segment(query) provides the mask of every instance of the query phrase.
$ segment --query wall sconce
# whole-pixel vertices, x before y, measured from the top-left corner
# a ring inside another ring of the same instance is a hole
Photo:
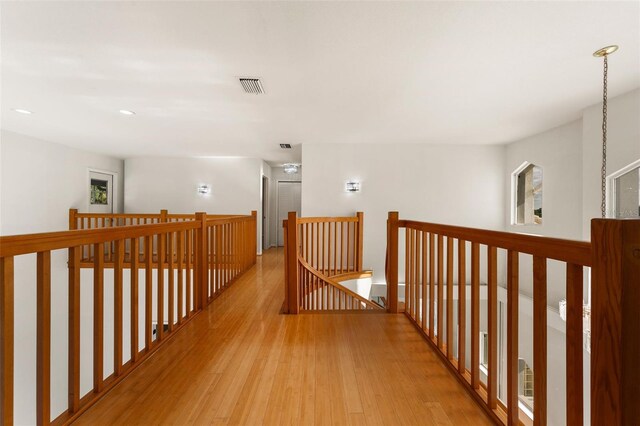
[[[345,185],[345,192],[359,192],[360,190],[360,182],[356,181],[347,181]]]
[[[294,174],[298,173],[298,168],[300,167],[296,164],[290,163],[288,163],[283,165],[283,170],[285,174]]]
[[[201,184],[203,185],[199,185],[197,189],[197,192],[202,195],[206,195],[210,193],[211,189],[209,185],[205,184]]]

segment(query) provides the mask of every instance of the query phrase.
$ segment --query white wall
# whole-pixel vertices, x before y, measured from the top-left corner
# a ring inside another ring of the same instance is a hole
[[[119,210],[123,209],[123,160],[74,149],[63,145],[43,141],[8,131],[2,130],[0,136],[2,186],[0,192],[2,203],[0,234],[4,235],[39,232],[48,232],[68,229],[68,209],[77,208],[81,211],[87,211],[89,195],[88,168],[112,171],[118,174],[117,194]]]
[[[123,160],[94,154],[53,143],[46,142],[3,130],[0,134],[0,182],[1,213],[0,234],[7,235],[62,230],[68,229],[68,208],[77,208],[83,212],[88,210],[88,168],[107,170],[118,173],[118,206],[123,207],[122,191]],[[15,306],[20,308],[15,310],[15,424],[35,424],[35,397],[36,311],[36,282],[35,255],[18,256],[15,261]],[[51,350],[53,367],[51,376],[52,396],[52,418],[56,416],[66,408],[67,398],[67,283],[66,250],[53,251],[51,268],[52,284]],[[84,359],[81,370],[83,375],[82,390],[87,391],[91,386],[91,364],[85,361],[92,352],[92,340],[91,285],[81,292],[83,310],[81,319],[82,329],[81,351]],[[105,279],[106,287],[112,280],[107,272]],[[83,282],[92,282],[83,277]]]
[[[571,239],[582,239],[581,215],[582,209],[582,147],[582,120],[573,122],[510,144],[506,146],[505,191],[505,230],[512,232],[520,232]],[[511,220],[512,191],[511,174],[525,161],[541,167],[543,171],[543,197],[542,204],[543,212],[542,225],[512,225]]]
[[[210,214],[250,214],[252,210],[258,211],[258,218],[261,218],[261,190],[262,160],[254,158],[173,158],[146,157],[125,159],[125,209],[126,213],[155,212],[166,209],[171,213],[181,213],[206,212]],[[197,187],[202,184],[208,184],[211,188],[210,194],[202,195],[197,192]],[[261,220],[258,220],[257,245],[260,254]]]
[[[399,211],[401,218],[493,229],[502,229],[504,224],[504,183],[503,178],[504,146],[428,145],[330,144],[316,145],[308,144],[303,146],[303,160],[302,209],[303,216],[349,216],[358,211],[364,211],[364,267],[374,269],[374,282],[383,282],[386,241],[386,219],[389,211]],[[361,181],[361,193],[345,193],[344,184],[349,178]]]

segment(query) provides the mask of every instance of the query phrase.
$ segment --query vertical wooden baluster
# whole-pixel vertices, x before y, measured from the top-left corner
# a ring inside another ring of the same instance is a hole
[[[358,218],[357,227],[358,236],[357,237],[357,254],[356,258],[357,263],[356,270],[361,271],[363,268],[363,256],[364,234],[364,212],[357,212],[356,214]]]
[[[174,233],[170,232],[167,236],[167,250],[168,272],[168,331],[172,332],[174,328],[175,306],[175,285],[174,245]]]
[[[122,372],[122,363],[123,307],[123,276],[124,250],[125,240],[115,240],[114,272],[114,375],[119,376]]]
[[[68,408],[70,413],[75,413],[79,409],[80,393],[80,268],[81,246],[77,246],[68,249]]]
[[[153,282],[153,236],[145,236],[145,252],[144,256],[145,260],[145,350],[148,351],[151,349],[152,341],[152,296],[153,292],[152,288]]]
[[[0,318],[2,321],[0,323],[0,418],[8,426],[13,424],[14,388],[14,257],[0,257]]]
[[[466,370],[466,241],[459,238],[458,243],[458,372],[462,375],[464,375]]]
[[[131,314],[130,321],[130,335],[131,339],[130,343],[131,359],[133,365],[138,360],[139,346],[139,339],[138,335],[139,331],[139,276],[138,272],[139,264],[139,238],[132,238],[130,244],[132,256],[131,261],[130,289],[131,295],[130,310]]]
[[[177,267],[178,271],[177,284],[177,323],[181,325],[184,315],[184,237],[185,231],[178,231],[177,252]]]
[[[209,280],[208,287],[208,296],[213,297],[216,292],[215,271],[213,261],[213,246],[214,236],[213,227],[207,226],[207,233],[209,252],[207,255],[208,273]]]
[[[326,253],[325,228],[325,222],[323,222],[320,224],[322,228],[321,247],[322,248],[321,261],[320,269],[323,274],[325,274],[326,265],[325,258]]]
[[[186,280],[186,293],[185,300],[186,316],[188,319],[191,315],[192,305],[192,255],[193,241],[192,234],[194,231],[193,227],[187,230],[185,237],[186,257],[186,266],[185,264],[186,272],[185,276]]]
[[[157,317],[156,340],[158,342],[162,340],[164,336],[164,313],[165,309],[164,306],[165,281],[164,272],[165,268],[166,238],[166,234],[160,234],[156,237],[158,246],[157,255],[158,262],[157,265]]]
[[[227,223],[226,228],[226,242],[227,240],[226,251],[227,254],[226,259],[226,265],[227,277],[225,282],[228,286],[228,284],[231,280],[231,225]]]
[[[414,230],[414,244],[415,248],[414,259],[414,272],[413,279],[415,291],[414,299],[413,308],[415,312],[416,324],[420,325],[421,321],[422,321],[421,316],[423,314],[420,309],[422,305],[422,283],[420,279],[420,259],[422,259],[420,251],[420,243],[422,239],[420,236],[423,232],[421,231]]]
[[[547,421],[547,259],[543,257],[533,256],[533,291],[534,295],[533,308],[533,317],[534,375],[534,394],[535,398],[534,409],[534,425],[539,426],[546,425]]]
[[[420,290],[418,287],[420,284],[420,241],[418,238],[418,231],[414,229],[413,232],[413,297],[412,305],[413,311],[413,316],[417,324],[420,324]]]
[[[437,316],[437,336],[438,348],[443,352],[444,334],[444,236],[438,233],[437,238],[437,265],[438,287]]]
[[[218,225],[216,228],[216,253],[217,261],[216,266],[217,274],[216,272],[217,278],[217,282],[218,288],[222,288],[222,267],[223,269],[222,260],[222,226]]]
[[[451,361],[454,355],[453,350],[453,284],[453,267],[454,239],[451,237],[447,237],[447,267],[446,265],[447,273],[447,301],[446,305],[447,309],[446,316],[446,333],[447,351],[446,349],[447,358]]]
[[[479,336],[480,292],[480,261],[479,257],[480,248],[478,243],[472,241],[471,262],[471,385],[473,389],[479,389],[480,384],[479,373]]]
[[[319,235],[320,234],[319,227],[319,223],[315,222],[314,224],[315,230],[314,234],[315,250],[315,257],[314,262],[312,266],[316,269],[320,268],[319,267],[319,254],[320,248],[319,244],[320,240]]]
[[[497,248],[492,246],[488,246],[488,300],[487,304],[488,314],[488,371],[487,384],[488,404],[491,409],[495,409],[497,405],[497,381],[498,377],[497,362],[497,346],[498,348],[497,320]]]
[[[104,372],[103,367],[104,345],[103,339],[104,321],[104,279],[103,275],[104,269],[104,245],[97,242],[94,246],[94,306],[93,315],[94,313],[93,348],[93,356],[94,360],[93,365],[93,373],[94,393],[100,393],[103,388],[103,376]]]
[[[340,226],[340,273],[344,272],[344,232],[343,222],[338,222]]]
[[[337,251],[338,253],[337,246],[337,222],[332,222],[333,228],[333,243],[331,247],[332,247],[333,253],[333,274],[336,275],[337,273]]]
[[[583,348],[582,344],[583,338],[583,269],[581,265],[567,264],[566,269],[566,295],[567,299],[566,314],[566,391],[567,425],[583,425]]]
[[[428,263],[428,232],[421,232],[422,239],[421,243],[422,247],[422,274],[421,278],[422,298],[422,322],[421,326],[424,331],[427,331],[427,291]]]
[[[435,341],[436,332],[435,325],[435,272],[436,268],[435,259],[435,240],[436,236],[434,233],[430,233],[429,236],[429,331],[432,341]]]
[[[410,242],[411,228],[405,228],[405,284],[404,288],[405,292],[404,297],[404,312],[409,314],[410,302],[409,298],[410,290],[409,292],[410,282],[410,246]]]
[[[347,256],[345,260],[346,264],[346,268],[347,272],[351,272],[351,222],[344,222],[347,226],[347,240],[346,242]]]
[[[508,426],[519,426],[518,388],[518,366],[519,362],[518,353],[518,327],[519,305],[519,263],[518,252],[509,250],[507,256],[507,365],[506,369],[507,377],[507,422]]]
[[[50,394],[51,360],[51,251],[37,252],[37,337],[36,374],[37,378],[36,393],[37,393],[36,400],[37,407],[36,412],[36,421],[38,425],[50,425],[50,402],[51,398]]]

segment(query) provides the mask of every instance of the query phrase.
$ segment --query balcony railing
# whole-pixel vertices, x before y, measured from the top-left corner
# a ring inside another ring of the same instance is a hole
[[[171,336],[219,295],[256,262],[256,212],[246,216],[210,217],[203,213],[147,224],[119,223],[126,215],[88,215],[71,212],[79,221],[91,216],[100,224],[70,231],[0,237],[0,417],[3,425],[13,425],[14,401],[14,366],[14,326],[15,312],[30,307],[15,304],[14,292],[16,267],[27,274],[35,269],[35,283],[25,280],[23,275],[18,275],[18,285],[36,285],[36,339],[36,400],[34,408],[37,425],[50,425],[52,415],[56,416],[53,424],[69,424],[153,353]],[[51,341],[60,338],[52,333],[52,319],[62,315],[68,318],[68,401],[67,408],[60,414],[51,411]],[[93,330],[93,386],[91,391],[83,395],[80,388],[81,311],[92,307],[81,305],[81,292],[85,292],[88,286],[92,286]],[[52,292],[60,285],[52,286],[52,278],[58,278],[59,268],[52,268],[52,258],[59,258],[59,250],[68,253],[68,273],[64,277],[68,282],[68,303],[63,312],[54,310],[61,308],[52,304]],[[112,314],[114,340],[107,345],[113,348],[113,373],[105,377],[105,317]],[[113,279],[109,273],[109,288],[113,288],[113,294],[109,296],[105,293],[106,269],[113,268]],[[81,261],[92,270],[92,280],[86,280],[87,274],[81,274]],[[114,307],[105,312],[107,299]],[[35,263],[29,263],[31,255],[35,254]],[[130,303],[124,303],[126,289]],[[125,331],[125,318],[130,327]],[[124,338],[125,333],[130,336],[127,342]],[[123,312],[128,304],[130,312]],[[70,220],[71,227],[78,222]],[[140,217],[154,215],[134,215]]]

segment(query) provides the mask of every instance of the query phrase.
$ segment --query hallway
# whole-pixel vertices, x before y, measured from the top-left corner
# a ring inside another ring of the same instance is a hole
[[[348,424],[475,425],[490,424],[489,420],[403,315],[377,314],[310,314],[287,316],[279,314],[283,299],[283,249],[270,249],[258,258],[258,263],[169,341],[160,350],[80,417],[76,424],[245,424],[292,425]]]

